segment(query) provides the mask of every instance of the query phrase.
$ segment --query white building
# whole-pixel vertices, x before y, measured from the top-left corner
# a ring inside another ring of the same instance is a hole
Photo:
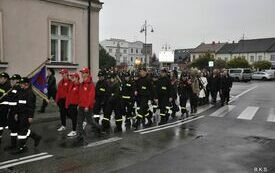
[[[227,61],[228,60],[239,57],[245,58],[250,64],[254,63],[254,62],[263,60],[270,61],[273,65],[273,69],[275,66],[275,38],[264,38],[260,39],[240,40],[238,43],[228,44],[225,45],[217,52],[216,57]]]
[[[143,53],[143,49],[144,43],[139,41],[134,42],[130,42],[122,39],[115,39],[111,38],[100,42],[100,43],[105,50],[112,56],[116,59],[117,63],[117,65],[126,64],[127,64],[129,68],[133,67],[137,58],[141,60],[142,63],[144,63],[144,59],[145,57]],[[149,60],[149,58],[146,59]]]
[[[90,67],[94,78],[96,78],[99,65],[99,12],[102,7],[102,3],[98,0],[93,0],[89,2],[88,0],[0,0],[0,71],[6,71],[11,74],[18,73],[23,76],[28,74],[49,57],[53,56],[52,61],[46,66],[58,70],[61,68],[66,68],[74,71],[86,66]]]

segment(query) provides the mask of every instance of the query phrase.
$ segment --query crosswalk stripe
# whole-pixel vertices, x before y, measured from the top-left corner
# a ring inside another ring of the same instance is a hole
[[[255,115],[257,112],[259,108],[259,107],[250,106],[248,107],[236,118],[241,119],[248,120],[252,120]]]
[[[275,122],[275,109],[273,108],[271,108],[269,112],[269,114],[267,120],[269,122]]]
[[[234,105],[228,105],[221,107],[221,108],[209,115],[209,116],[214,117],[223,117],[237,106]]]

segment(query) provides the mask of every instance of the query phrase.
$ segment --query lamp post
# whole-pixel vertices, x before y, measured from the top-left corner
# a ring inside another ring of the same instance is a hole
[[[147,36],[148,28],[151,29],[151,32],[154,32],[153,26],[148,24],[147,23],[146,19],[145,22],[142,26],[140,32],[140,33],[144,33],[145,35],[145,42],[144,49],[145,61],[145,65],[147,68],[147,49],[146,51],[147,47]]]

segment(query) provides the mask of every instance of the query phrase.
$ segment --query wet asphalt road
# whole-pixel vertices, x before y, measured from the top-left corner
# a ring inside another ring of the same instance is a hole
[[[36,150],[32,146],[34,141],[28,140],[29,152],[23,155],[15,156],[10,154],[2,149],[7,143],[8,138],[5,136],[0,153],[0,168],[7,166],[11,167],[0,170],[0,172],[31,172],[35,173],[52,172],[80,172],[95,173],[99,172],[138,173],[233,173],[275,172],[275,132],[275,91],[275,82],[269,82],[235,83],[231,94],[233,100],[229,106],[222,107],[218,106],[204,106],[199,109],[200,114],[186,121],[171,121],[169,125],[147,129],[136,132],[130,131],[119,134],[104,135],[103,137],[99,138],[92,133],[90,127],[87,127],[87,137],[84,145],[76,143],[74,139],[68,139],[66,136],[69,130],[63,133],[56,133],[59,122],[57,121],[34,124],[33,129],[44,137],[41,144]],[[70,122],[68,124],[70,128]]]

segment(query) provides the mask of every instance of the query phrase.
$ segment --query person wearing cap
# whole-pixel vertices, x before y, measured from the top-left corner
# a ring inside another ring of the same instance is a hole
[[[17,135],[18,143],[18,147],[17,151],[14,152],[14,154],[20,154],[26,152],[28,148],[27,148],[26,144],[28,137],[31,137],[34,141],[34,145],[36,148],[39,144],[41,140],[41,136],[38,135],[30,129],[31,123],[32,125],[36,104],[36,97],[34,93],[33,92],[30,81],[27,77],[21,78],[20,83],[20,85],[21,89],[18,95],[18,100],[16,109],[15,114],[16,112],[15,118],[18,123],[18,137]]]
[[[122,121],[123,121],[121,112],[120,111],[120,89],[120,85],[118,81],[117,82],[116,74],[112,72],[113,73],[108,74],[108,78],[107,83],[108,83],[107,92],[107,98],[104,110],[104,116],[102,120],[103,131],[107,133],[110,133],[111,129],[110,122],[112,113],[114,110],[115,115],[116,127],[115,131],[117,132],[121,132],[122,130]]]
[[[145,121],[146,117],[149,123],[152,121],[152,120],[150,116],[149,111],[148,101],[151,100],[153,95],[152,84],[147,75],[147,71],[146,68],[141,68],[139,73],[140,75],[140,76],[136,83],[136,89],[135,94],[137,97],[137,104],[138,108],[137,109],[136,120],[133,126],[137,129],[139,128],[141,123],[143,124],[143,127],[145,127]]]
[[[131,81],[130,74],[129,72],[125,72],[123,75],[123,81],[121,84],[120,97],[121,95],[121,111],[123,115],[124,115],[126,119],[125,121],[125,125],[126,129],[130,129],[132,123],[131,122],[133,115],[134,97],[134,92],[135,90],[133,82]]]
[[[160,113],[160,125],[167,123],[167,122],[169,118],[170,103],[172,100],[171,94],[172,88],[169,76],[167,75],[167,71],[166,69],[162,69],[160,73],[160,76],[157,88],[158,101],[159,105]]]
[[[60,113],[61,125],[61,127],[56,130],[60,132],[66,130],[66,118],[68,115],[68,111],[66,108],[66,100],[68,95],[70,84],[71,86],[71,82],[69,78],[68,70],[66,69],[62,69],[60,72],[62,78],[58,84],[58,86],[55,100],[59,108]]]
[[[102,110],[103,112],[104,108],[107,98],[107,89],[108,85],[106,80],[105,77],[105,72],[101,71],[98,72],[98,77],[99,79],[97,83],[96,82],[96,87],[95,92],[96,90],[94,110],[93,111],[94,115],[93,115],[96,122],[99,123],[101,112]]]
[[[56,83],[55,73],[54,69],[50,68],[48,68],[47,71],[47,92],[48,90],[47,96],[49,101],[52,98],[54,101],[56,97],[57,88]],[[44,99],[43,98],[43,102],[39,111],[41,113],[45,113],[45,110],[48,104],[46,100]]]
[[[67,133],[67,137],[74,137],[77,135],[76,130],[77,122],[77,118],[78,110],[77,110],[79,102],[79,89],[80,83],[79,81],[80,77],[78,73],[72,73],[71,75],[70,73],[71,86],[70,84],[69,90],[66,101],[66,108],[68,111],[68,116],[72,121],[72,130],[68,135]]]
[[[11,141],[10,145],[5,147],[4,150],[9,150],[16,149],[17,145],[18,127],[18,123],[15,118],[18,99],[18,96],[21,90],[20,84],[19,83],[21,79],[21,76],[17,74],[14,74],[10,79],[11,87],[12,87],[11,91],[7,94],[7,101],[9,104],[8,122],[8,126],[10,131],[10,135]]]
[[[9,106],[7,100],[6,94],[7,96],[7,94],[11,88],[11,86],[9,80],[9,76],[6,72],[2,72],[1,74],[0,72],[0,144],[1,142],[2,136],[4,128],[7,126],[7,116],[9,108]]]
[[[79,103],[78,107],[79,107],[78,111],[77,126],[77,132],[78,136],[77,141],[79,142],[83,142],[84,138],[83,137],[84,132],[83,125],[84,120],[86,119],[87,123],[91,125],[96,131],[96,132],[99,136],[101,132],[101,129],[98,123],[94,120],[92,111],[94,107],[95,99],[95,88],[90,72],[88,68],[84,68],[80,71],[83,80],[81,84],[80,83],[79,94]]]

